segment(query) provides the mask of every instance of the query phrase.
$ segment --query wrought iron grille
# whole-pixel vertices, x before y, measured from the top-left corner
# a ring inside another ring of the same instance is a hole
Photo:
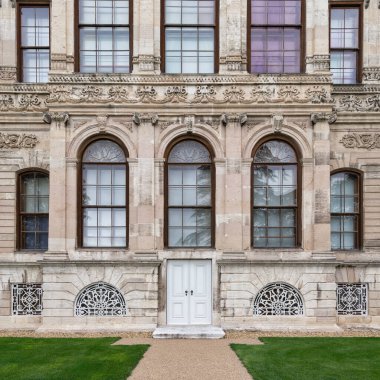
[[[337,311],[338,315],[367,315],[368,303],[368,288],[367,284],[359,283],[342,283],[337,285]]]
[[[116,288],[108,284],[102,282],[98,282],[90,285],[83,289],[78,296],[75,305],[75,316],[121,316],[126,315],[126,304],[123,296]]]
[[[295,288],[285,283],[277,282],[279,283],[272,283],[262,288],[255,298],[253,311],[254,315],[304,315],[304,307],[302,297],[299,291]]]
[[[43,295],[42,285],[38,283],[21,283],[17,284],[12,284],[12,315],[40,315],[43,309],[42,300],[42,293]]]

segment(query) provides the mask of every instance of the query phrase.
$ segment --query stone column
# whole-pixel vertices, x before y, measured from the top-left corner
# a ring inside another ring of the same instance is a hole
[[[330,66],[329,43],[329,0],[315,0],[306,2],[306,25],[306,64],[307,62],[306,73],[312,73],[323,72],[328,73]]]
[[[134,180],[135,189],[137,192],[135,199],[137,202],[137,208],[136,212],[137,218],[137,224],[135,230],[137,234],[137,250],[155,250],[155,235],[154,233],[155,225],[154,221],[155,217],[154,207],[155,191],[155,184],[154,180],[155,166],[154,157],[155,153],[154,148],[154,126],[158,120],[157,115],[145,114],[140,115],[135,114],[133,121],[138,125],[138,163],[137,184]]]
[[[220,50],[219,54],[220,60],[220,65],[219,72],[232,74],[235,72],[239,73],[246,69],[246,56],[243,57],[242,46],[246,39],[246,24],[243,23],[243,17],[246,21],[247,3],[246,1],[242,3],[241,0],[222,0],[220,3],[219,30],[220,39],[219,46]]]
[[[251,200],[252,194],[251,182],[252,172],[252,165],[253,159],[249,158],[247,159],[243,159],[241,171],[242,201],[242,250],[250,250],[251,244],[252,229],[251,222],[252,204]]]
[[[50,152],[49,197],[49,236],[47,257],[50,253],[54,256],[65,255],[67,253],[66,240],[66,208],[67,204],[66,193],[66,188],[67,184],[66,177],[66,124],[69,119],[68,113],[60,113],[45,113],[43,119],[46,123],[51,124],[50,133]]]
[[[165,211],[164,204],[164,185],[165,187],[164,179],[165,175],[164,171],[165,167],[165,159],[157,158],[155,160],[155,192],[154,196],[155,202],[155,216],[154,223],[155,245],[155,249],[164,249],[164,215]]]
[[[335,122],[337,117],[335,113],[318,113],[312,115],[311,119],[314,126],[314,142],[313,146],[314,156],[314,229],[313,234],[314,244],[313,244],[315,252],[331,251],[330,224],[330,129],[329,124]]]
[[[242,201],[242,162],[241,158],[242,154],[241,148],[242,126],[247,120],[247,115],[230,114],[222,116],[222,120],[226,125],[226,161],[224,211],[224,246],[226,250],[239,251],[243,250],[242,235],[243,218]]]
[[[140,73],[149,74],[149,73],[153,74],[155,70],[159,70],[159,64],[160,60],[155,55],[155,19],[154,21],[155,12],[160,14],[160,8],[155,9],[156,1],[154,0],[140,0],[133,3],[134,8],[133,12],[134,20],[138,20],[138,22],[133,23],[133,51],[130,52],[133,54],[133,73],[136,74]]]
[[[78,170],[78,159],[66,159],[66,171],[67,175],[66,182],[66,216],[67,214],[66,223],[66,248],[67,252],[74,251],[76,248],[78,219],[78,197],[80,197],[80,193],[78,190],[77,178]]]

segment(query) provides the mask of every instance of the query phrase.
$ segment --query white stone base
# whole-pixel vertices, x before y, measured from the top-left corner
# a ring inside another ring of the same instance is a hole
[[[194,325],[190,326],[165,326],[156,328],[153,334],[153,338],[162,339],[220,339],[224,337],[225,333],[220,327],[214,326],[199,326]]]

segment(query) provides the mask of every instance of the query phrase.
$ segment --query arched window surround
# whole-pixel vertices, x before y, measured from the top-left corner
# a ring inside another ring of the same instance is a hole
[[[128,249],[129,241],[129,171],[128,158],[129,156],[128,151],[122,141],[111,135],[107,134],[106,136],[93,136],[89,138],[83,143],[78,151],[78,156],[79,162],[77,174],[77,244],[78,248],[88,249],[92,250],[113,249],[117,250],[124,249]],[[82,203],[83,195],[83,156],[87,148],[94,143],[101,140],[110,141],[118,145],[125,155],[125,164],[126,172],[125,170],[126,182],[125,190],[126,204],[125,208],[126,214],[126,245],[123,247],[101,247],[103,246],[95,247],[84,247],[83,240],[83,201]]]
[[[363,171],[354,168],[348,167],[342,167],[344,168],[339,168],[331,171],[330,176],[330,186],[331,184],[331,177],[336,174],[343,173],[353,174],[356,175],[358,182],[358,189],[359,193],[358,198],[359,206],[359,210],[358,214],[359,218],[357,238],[357,248],[353,249],[355,251],[359,251],[363,249],[364,224],[363,189],[364,184],[363,181]],[[332,214],[330,210],[330,216]],[[330,207],[331,210],[331,204]],[[331,198],[331,193],[330,196]]]
[[[41,168],[35,167],[31,167],[20,170],[16,172],[17,179],[16,188],[16,194],[17,198],[16,209],[17,214],[16,217],[16,250],[35,251],[42,251],[38,249],[34,249],[28,250],[30,249],[23,248],[22,233],[22,215],[21,217],[22,209],[21,203],[22,201],[21,196],[22,180],[22,176],[33,173],[39,173],[47,176],[49,181],[49,190],[48,197],[50,197],[50,180],[49,171]]]
[[[164,186],[164,247],[171,249],[203,249],[201,248],[212,249],[215,247],[215,162],[214,164],[215,157],[215,153],[210,143],[201,137],[192,135],[183,135],[173,140],[167,147],[165,151]],[[187,247],[183,246],[173,247],[169,247],[169,204],[168,200],[169,192],[169,183],[168,179],[169,173],[169,165],[168,161],[170,153],[175,146],[184,141],[194,141],[203,145],[209,152],[211,159],[210,165],[211,175],[211,243],[209,247]]]
[[[250,194],[251,200],[251,226],[250,230],[251,242],[251,247],[254,249],[277,249],[275,250],[287,249],[302,248],[302,191],[303,193],[302,185],[303,181],[302,176],[302,169],[301,160],[302,156],[301,151],[297,143],[292,139],[285,135],[271,134],[259,140],[255,145],[252,151],[251,180],[251,190]],[[254,158],[259,148],[264,144],[270,141],[275,141],[275,140],[283,142],[289,145],[295,152],[297,163],[297,180],[296,184],[297,188],[296,219],[296,243],[294,247],[284,248],[279,247],[273,248],[255,247],[254,242],[254,235],[253,231],[254,223],[254,170],[255,163]]]

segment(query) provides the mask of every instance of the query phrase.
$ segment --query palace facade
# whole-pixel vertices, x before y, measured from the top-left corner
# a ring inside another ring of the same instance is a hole
[[[212,326],[224,329],[337,330],[349,328],[380,328],[380,1],[290,0],[134,0],[1,0],[0,13],[0,329],[63,330],[151,330],[166,326]]]

